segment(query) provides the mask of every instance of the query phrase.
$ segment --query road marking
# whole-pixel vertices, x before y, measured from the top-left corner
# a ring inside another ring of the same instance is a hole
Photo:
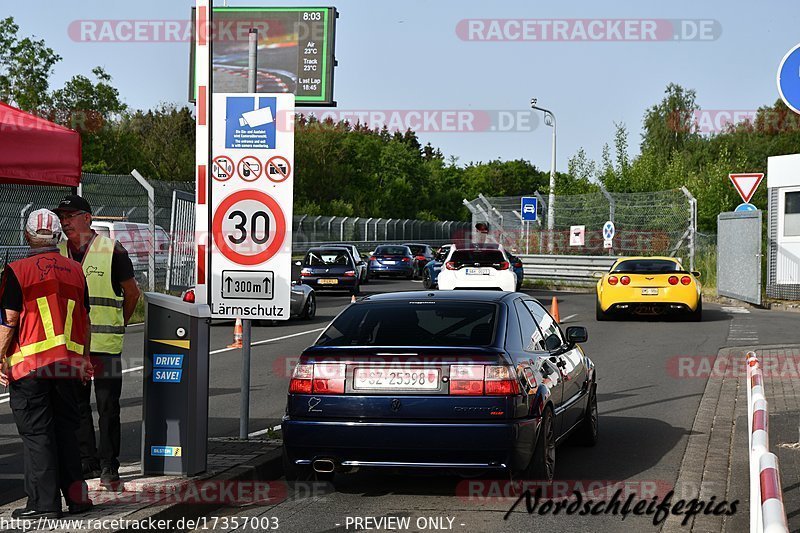
[[[254,432],[248,434],[248,438],[254,438],[263,435],[267,434],[271,431],[273,432],[278,431],[281,429],[281,425],[279,424],[271,428],[268,428]]]
[[[722,310],[728,313],[737,314],[748,314],[751,312],[747,309],[742,307],[728,306],[724,306],[723,305]]]
[[[319,332],[325,329],[325,327],[314,329],[283,336],[280,337],[253,342],[251,343],[251,347],[268,343],[282,340],[312,333]],[[216,350],[210,352],[210,355],[212,355],[236,350],[240,350],[242,348],[225,348]]]
[[[573,314],[563,318],[561,321],[561,323],[567,322],[568,321],[573,318],[577,316],[577,314]]]

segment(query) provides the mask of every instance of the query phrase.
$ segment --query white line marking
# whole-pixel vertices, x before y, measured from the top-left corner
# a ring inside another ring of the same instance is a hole
[[[135,372],[143,370],[144,366],[139,366],[137,367],[133,367],[122,371],[123,374],[128,373]]]
[[[271,339],[267,339],[251,343],[251,346],[255,346],[286,339],[317,332],[321,331],[325,329],[324,327],[311,330],[296,333]],[[242,348],[225,348],[216,350],[210,352],[211,355],[232,351],[236,350],[240,350]]]
[[[249,438],[252,438],[267,434],[271,431],[278,431],[281,429],[281,425],[279,424],[271,428],[268,428],[247,434]]]
[[[577,314],[573,314],[566,317],[564,317],[561,321],[561,323],[567,322],[569,320],[577,316]]]

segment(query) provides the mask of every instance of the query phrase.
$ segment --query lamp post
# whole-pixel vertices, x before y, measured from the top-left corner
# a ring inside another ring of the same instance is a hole
[[[537,98],[531,98],[531,108],[537,110],[542,111],[544,115],[545,124],[553,128],[552,137],[551,166],[549,189],[547,218],[548,238],[548,252],[553,254],[554,248],[554,241],[553,237],[554,223],[554,206],[555,196],[554,192],[555,186],[556,162],[556,120],[554,114],[549,110],[537,106]]]

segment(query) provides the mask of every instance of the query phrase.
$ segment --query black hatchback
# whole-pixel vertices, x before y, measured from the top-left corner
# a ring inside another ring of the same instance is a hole
[[[551,480],[555,468],[556,444],[575,432],[589,446],[597,441],[596,379],[594,365],[578,344],[588,340],[585,327],[561,328],[538,301],[521,293],[457,290],[389,293],[366,297],[342,310],[314,344],[303,352],[290,380],[288,404],[282,423],[286,477],[324,477],[358,468],[440,468],[462,470],[502,470],[520,472],[527,477]]]
[[[346,291],[354,295],[358,295],[360,290],[360,280],[357,272],[356,263],[349,250],[341,247],[320,247],[309,249],[302,262],[298,261],[297,266],[301,266],[300,279],[301,284],[309,285],[318,291],[332,290],[337,291]]]

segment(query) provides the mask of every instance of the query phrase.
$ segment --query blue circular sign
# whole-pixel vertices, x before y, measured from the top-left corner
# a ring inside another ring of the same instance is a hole
[[[786,105],[796,113],[800,113],[800,43],[784,56],[779,67],[777,77],[778,92]]]
[[[756,211],[758,210],[756,206],[752,204],[748,203],[742,203],[734,210],[737,212]]]

